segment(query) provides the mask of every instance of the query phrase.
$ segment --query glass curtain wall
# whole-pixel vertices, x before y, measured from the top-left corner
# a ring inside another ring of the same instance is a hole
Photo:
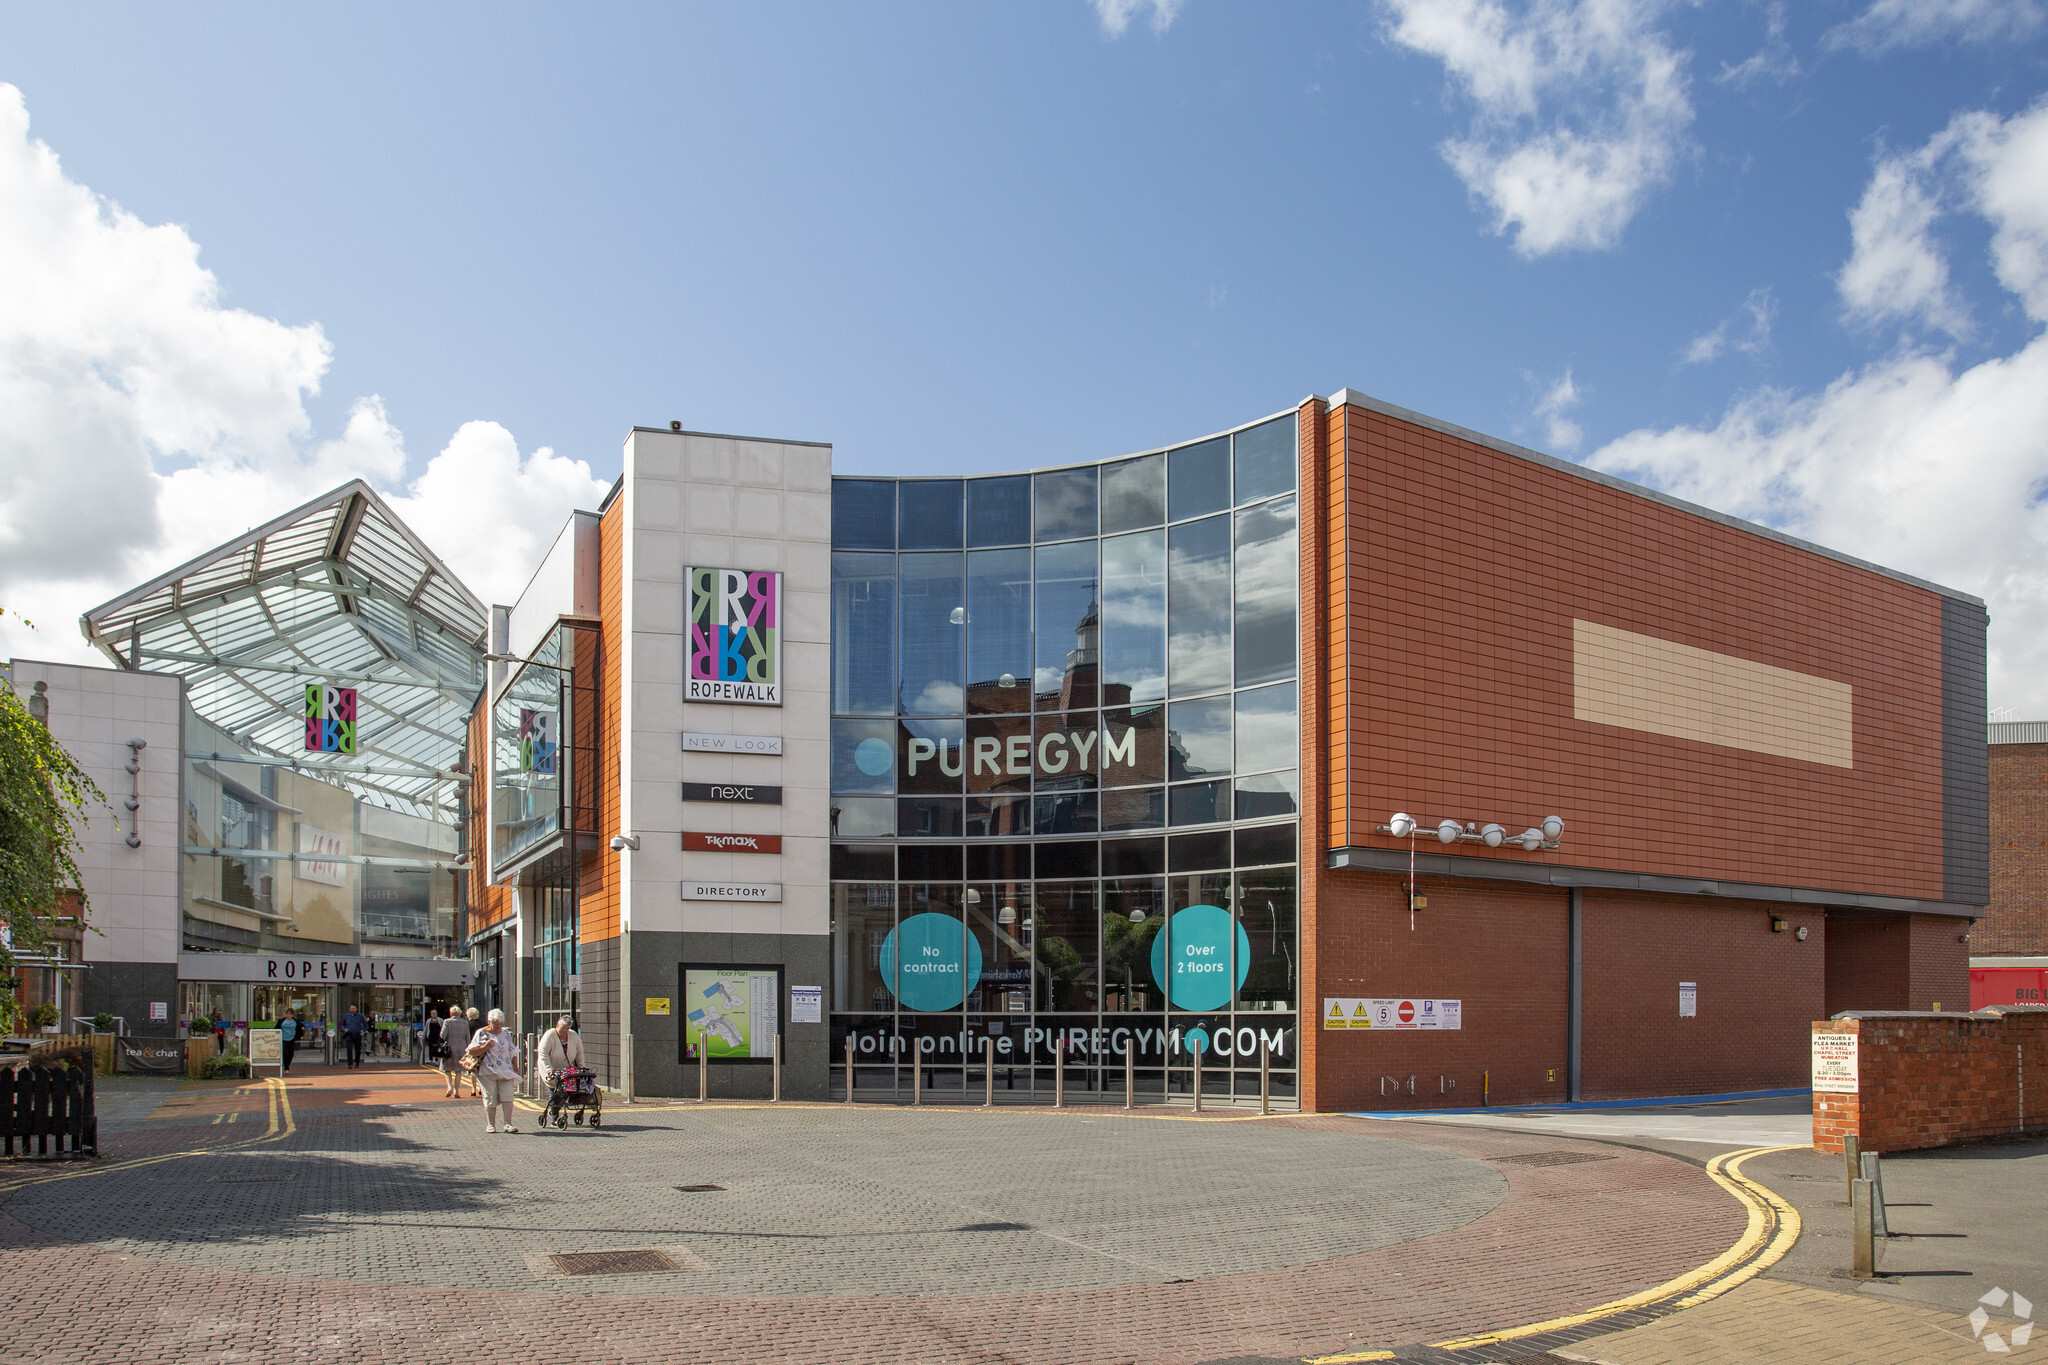
[[[1188,1094],[1200,1052],[1205,1095],[1256,1096],[1263,1056],[1277,1097],[1294,1096],[1298,1029],[1298,533],[1296,420],[1291,414],[1198,443],[1106,463],[976,480],[834,481],[832,802],[833,1059],[835,1086],[845,1085],[845,1046],[853,1040],[857,1090],[908,1095],[918,1066],[928,1095],[979,1098],[992,1064],[998,1093],[1044,1097],[1062,1066],[1068,1091],[1121,1093],[1127,1051],[1145,1094]]]

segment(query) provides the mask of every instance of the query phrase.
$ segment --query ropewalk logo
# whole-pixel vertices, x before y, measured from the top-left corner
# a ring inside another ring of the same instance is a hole
[[[1991,1353],[2009,1353],[2012,1348],[2027,1345],[2032,1329],[2032,1303],[2017,1292],[2010,1293],[1999,1287],[1995,1287],[1980,1298],[1979,1305],[1969,1316],[1975,1338]],[[2019,1323],[2004,1334],[1989,1328],[1993,1322],[1987,1309],[2002,1309],[2007,1307],[2009,1300],[2011,1316]]]

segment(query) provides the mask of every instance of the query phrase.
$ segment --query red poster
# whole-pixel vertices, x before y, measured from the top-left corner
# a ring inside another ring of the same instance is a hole
[[[683,832],[682,847],[684,851],[744,853],[781,853],[781,836],[767,834],[713,833]]]

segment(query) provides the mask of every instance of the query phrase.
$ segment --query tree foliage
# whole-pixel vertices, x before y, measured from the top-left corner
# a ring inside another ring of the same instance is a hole
[[[80,848],[78,829],[87,822],[87,806],[107,804],[98,787],[9,688],[0,685],[0,929],[0,971],[13,966],[15,951],[35,952],[49,944],[53,919],[69,896],[74,898],[81,919],[88,909],[74,855]]]

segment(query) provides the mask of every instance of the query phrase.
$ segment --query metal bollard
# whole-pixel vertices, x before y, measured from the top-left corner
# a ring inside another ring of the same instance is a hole
[[[1260,1115],[1270,1115],[1270,1046],[1262,1037],[1260,1064]]]
[[[1881,1168],[1880,1153],[1860,1153],[1862,1178],[1870,1182],[1872,1189],[1872,1223],[1875,1237],[1882,1239],[1889,1236]]]
[[[1124,1108],[1129,1109],[1134,1108],[1135,1098],[1135,1041],[1127,1039],[1124,1050],[1125,1070],[1125,1086]]]
[[[708,1102],[708,1048],[701,1036],[698,1048],[698,1103]]]
[[[846,1087],[843,1103],[850,1104],[854,1102],[855,1059],[856,1044],[854,1036],[849,1032],[845,1044]]]
[[[993,1083],[993,1062],[994,1050],[992,1037],[985,1035],[983,1039],[983,1046],[985,1062],[985,1107],[993,1107],[994,1088]]]
[[[1054,1047],[1055,1075],[1055,1108],[1064,1108],[1064,1080],[1066,1040],[1063,1036]]]
[[[1857,1135],[1849,1134],[1844,1137],[1843,1151],[1846,1171],[1845,1198],[1847,1198],[1848,1186],[1861,1177],[1861,1166],[1859,1156],[1859,1140]]]
[[[1193,1059],[1193,1111],[1199,1113],[1203,1111],[1202,1081],[1202,1049],[1191,1047]]]
[[[921,1106],[922,1079],[923,1069],[919,1046],[915,1040],[912,1047],[913,1093],[913,1106]]]
[[[1875,1190],[1872,1181],[1859,1178],[1850,1184],[1852,1262],[1851,1273],[1853,1277],[1866,1279],[1875,1277],[1877,1261],[1873,1211]]]
[[[779,1033],[775,1036],[772,1066],[772,1087],[771,1102],[780,1102],[782,1097],[783,1051],[783,1036]]]

